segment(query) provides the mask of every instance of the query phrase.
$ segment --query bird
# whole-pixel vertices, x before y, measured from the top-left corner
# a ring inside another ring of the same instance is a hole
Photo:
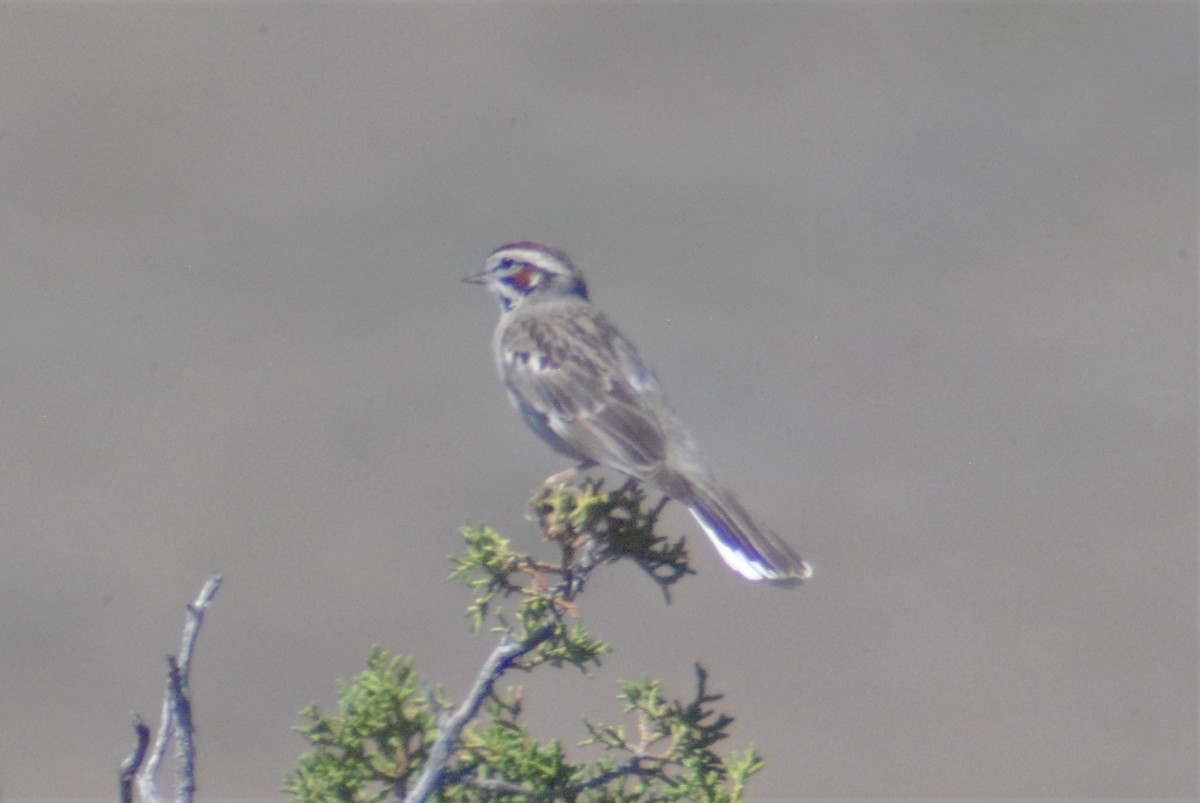
[[[781,538],[758,523],[733,493],[719,481],[667,399],[655,374],[649,369],[632,343],[591,304],[585,279],[565,252],[539,242],[521,241],[499,247],[487,257],[482,270],[462,281],[486,286],[498,300],[502,311],[493,338],[494,359],[510,401],[530,428],[556,451],[576,461],[576,465],[546,480],[551,485],[597,465],[611,468],[658,491],[689,509],[725,563],[745,579],[780,586],[794,586],[811,577],[812,568]]]

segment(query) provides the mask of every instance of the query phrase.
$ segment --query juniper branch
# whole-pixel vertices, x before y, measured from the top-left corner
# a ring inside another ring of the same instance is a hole
[[[456,710],[442,722],[426,762],[412,792],[405,797],[396,796],[406,803],[424,803],[437,789],[446,771],[446,765],[465,725],[475,717],[484,700],[491,694],[497,680],[521,657],[529,653],[553,636],[555,629],[553,625],[547,625],[519,641],[512,641],[509,634],[505,633],[497,646],[485,662],[468,695]]]

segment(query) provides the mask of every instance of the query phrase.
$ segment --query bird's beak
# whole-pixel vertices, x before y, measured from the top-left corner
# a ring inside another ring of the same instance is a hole
[[[486,284],[488,280],[488,275],[485,271],[480,273],[474,274],[465,277],[461,280],[466,283],[477,284]]]

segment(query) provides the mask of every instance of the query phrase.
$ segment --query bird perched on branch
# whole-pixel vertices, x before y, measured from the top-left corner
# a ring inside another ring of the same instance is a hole
[[[639,480],[689,508],[726,564],[746,579],[791,586],[811,577],[811,568],[780,537],[758,524],[730,490],[718,481],[666,399],[655,375],[648,369],[634,347],[589,301],[585,280],[565,253],[540,243],[524,241],[500,247],[486,259],[483,271],[464,280],[489,287],[503,310],[493,340],[496,364],[510,399],[531,429],[558,451],[574,459],[579,464],[546,480],[549,484],[564,481],[580,471],[600,464]]]

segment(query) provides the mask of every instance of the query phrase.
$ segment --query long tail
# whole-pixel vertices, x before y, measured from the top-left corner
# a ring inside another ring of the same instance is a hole
[[[724,562],[746,579],[786,586],[796,585],[812,576],[811,567],[788,545],[772,532],[759,526],[732,493],[728,490],[694,486],[689,510],[701,525]]]

